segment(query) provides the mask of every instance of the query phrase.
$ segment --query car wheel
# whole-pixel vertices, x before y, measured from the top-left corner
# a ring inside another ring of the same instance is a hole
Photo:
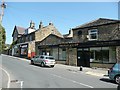
[[[51,65],[51,67],[54,67],[54,65]]]
[[[34,63],[32,59],[31,61],[31,65],[35,64]]]
[[[44,63],[42,61],[41,66],[42,67],[44,67]]]
[[[115,81],[118,85],[120,82],[120,76],[116,76],[115,79]]]

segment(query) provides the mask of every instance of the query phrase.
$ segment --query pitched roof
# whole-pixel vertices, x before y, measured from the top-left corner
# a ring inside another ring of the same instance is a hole
[[[108,19],[104,18],[100,18],[96,20],[94,20],[92,21],[84,24],[76,27],[72,29],[75,29],[88,27],[101,25],[113,23],[118,22],[120,20]]]
[[[15,31],[16,29],[19,35],[23,35],[25,32],[25,28],[19,26],[15,26],[12,34],[12,37]]]
[[[36,33],[39,35],[36,39],[36,41],[42,41],[43,40],[51,34],[55,35],[61,38],[63,38],[63,36],[57,29],[54,25],[49,25],[47,26],[46,26],[42,28],[37,30]],[[38,39],[38,37],[39,37],[39,38]]]
[[[16,28],[18,32],[18,34],[24,34],[26,29],[22,27],[18,26],[16,26]]]

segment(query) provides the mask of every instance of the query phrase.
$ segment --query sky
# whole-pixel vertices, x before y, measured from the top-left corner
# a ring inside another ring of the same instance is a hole
[[[15,24],[17,26],[25,27],[23,28],[28,28],[31,20],[35,23],[36,30],[38,28],[40,21],[42,21],[44,26],[46,26],[50,23],[48,22],[53,22],[53,23],[58,30],[61,34],[68,34],[68,33],[70,29],[83,24],[99,18],[117,19],[118,19],[118,3],[116,2],[6,2],[7,6],[7,7],[4,11],[4,15],[2,23],[6,31],[6,44],[11,44],[12,42],[12,35]]]

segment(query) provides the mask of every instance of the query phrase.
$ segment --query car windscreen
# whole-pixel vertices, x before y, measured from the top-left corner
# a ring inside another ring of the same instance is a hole
[[[53,60],[55,58],[53,57],[46,57],[46,59],[50,59]]]
[[[116,68],[120,69],[120,63],[116,63],[114,66],[114,68]]]

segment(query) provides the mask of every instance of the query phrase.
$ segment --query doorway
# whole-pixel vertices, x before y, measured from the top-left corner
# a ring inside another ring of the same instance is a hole
[[[90,67],[90,54],[89,49],[78,49],[77,54],[77,66]]]

